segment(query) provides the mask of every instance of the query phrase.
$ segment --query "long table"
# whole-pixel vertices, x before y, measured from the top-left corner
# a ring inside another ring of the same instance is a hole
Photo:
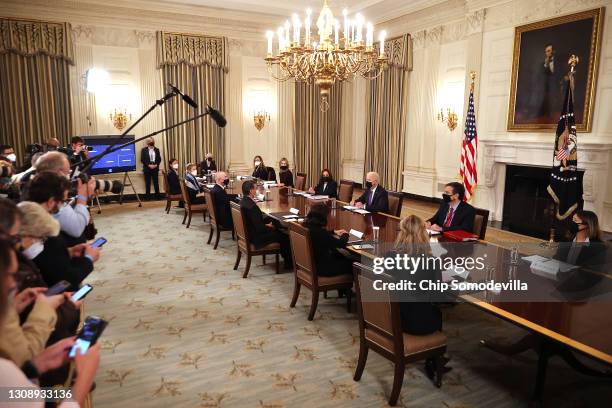
[[[580,301],[520,302],[501,301],[504,297],[490,293],[462,295],[462,299],[487,311],[532,331],[537,332],[605,363],[612,364],[612,302],[607,300],[595,301],[584,299]],[[364,233],[363,240],[368,241],[372,239],[372,226],[380,227],[379,242],[394,242],[399,229],[400,218],[380,213],[374,213],[363,215],[342,209],[342,205],[347,203],[337,202],[337,208],[330,211],[327,228],[331,230],[342,229],[347,230],[354,229]],[[297,208],[303,217],[307,206],[315,205],[317,201],[293,194],[289,196],[287,188],[271,187],[266,194],[267,200],[258,204],[262,211],[267,214],[287,212],[292,208]],[[496,254],[497,261],[505,259],[510,249],[484,241],[479,241],[479,245],[473,245],[474,250],[468,255],[477,256],[478,252]],[[529,273],[527,268],[522,267],[516,272],[526,281],[536,284],[548,284],[548,280]],[[360,255],[371,258],[385,255],[383,246],[376,245],[372,250],[356,250],[349,245],[348,249]],[[506,272],[504,265],[497,265],[496,272],[499,278]],[[611,276],[604,276],[604,285],[612,284]],[[236,182],[233,190],[238,194],[241,183]],[[468,248],[471,244],[463,244],[462,248]],[[267,191],[260,186],[259,192]]]

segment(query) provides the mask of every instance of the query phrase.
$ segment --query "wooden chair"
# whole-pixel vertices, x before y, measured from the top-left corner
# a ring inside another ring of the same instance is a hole
[[[169,213],[173,201],[179,201],[179,202],[183,200],[183,198],[182,194],[170,194],[170,190],[169,185],[167,173],[166,171],[162,171],[163,175],[164,187],[166,198],[166,213]]]
[[[338,200],[344,202],[351,202],[353,197],[353,193],[355,182],[349,180],[341,179],[339,185]]]
[[[312,297],[310,311],[308,317],[309,322],[313,320],[317,306],[320,292],[336,289],[345,289],[347,297],[347,308],[350,313],[352,287],[353,285],[353,276],[350,274],[328,277],[319,276],[313,254],[309,230],[296,222],[289,222],[289,234],[291,245],[294,264],[295,282],[293,297],[291,301],[290,307],[294,308],[298,299],[301,286],[304,285],[312,291]]]
[[[272,167],[267,167],[268,175],[267,180],[270,181],[277,181],[277,178],[275,169]]]
[[[180,182],[183,200],[185,205],[185,213],[184,218],[182,223],[184,224],[188,216],[188,220],[186,228],[189,228],[193,214],[202,213],[204,221],[206,221],[207,204],[192,204],[188,193],[186,184],[184,180],[181,180]]]
[[[388,191],[389,214],[398,217],[402,216],[401,215],[403,199],[404,197],[402,192]]]
[[[401,390],[406,364],[412,362],[432,358],[435,362],[434,384],[440,388],[444,369],[444,361],[443,356],[446,350],[446,336],[441,332],[437,332],[423,336],[410,335],[402,331],[400,308],[399,303],[393,301],[393,294],[387,290],[374,290],[373,281],[393,282],[393,278],[386,274],[375,275],[370,267],[354,262],[354,267],[360,335],[360,350],[354,380],[359,381],[363,373],[370,348],[395,364],[393,388],[389,399],[389,405],[394,406],[397,402]]]
[[[274,254],[276,263],[276,274],[280,273],[279,255],[280,253],[280,244],[275,242],[258,249],[251,242],[248,234],[248,230],[246,226],[245,217],[239,204],[232,202],[230,204],[232,217],[237,240],[237,258],[233,269],[237,271],[241,258],[241,254],[243,253],[247,256],[247,260],[245,270],[243,274],[243,278],[246,278],[250,269],[251,260],[252,256],[262,255],[264,263],[265,265],[265,256],[268,254]]]
[[[305,173],[298,173],[300,172],[296,173],[295,185],[295,189],[298,190],[304,191],[306,188],[306,182],[307,174]]]
[[[204,192],[207,204],[211,230],[207,244],[210,244],[213,236],[213,233],[216,232],[216,237],[214,247],[213,249],[216,250],[220,239],[220,235],[221,231],[232,231],[232,239],[234,239],[234,228],[229,228],[219,224],[217,221],[217,211],[212,192],[208,189]]]
[[[488,221],[489,215],[489,211],[485,209],[475,208],[475,214],[473,228],[473,233],[480,236],[479,237],[480,240],[484,240],[485,238]]]

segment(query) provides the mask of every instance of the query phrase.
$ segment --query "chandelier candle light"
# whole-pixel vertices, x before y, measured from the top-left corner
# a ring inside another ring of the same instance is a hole
[[[267,55],[265,59],[270,73],[276,80],[283,81],[291,79],[302,82],[313,83],[320,87],[321,108],[324,112],[329,106],[328,100],[331,87],[337,81],[341,82],[358,75],[367,79],[375,79],[382,73],[386,65],[387,59],[384,48],[386,33],[382,30],[379,35],[379,53],[374,46],[374,32],[373,25],[365,20],[364,16],[358,13],[351,20],[346,9],[343,10],[343,26],[341,31],[340,21],[333,16],[326,0],[316,21],[318,32],[318,42],[311,39],[311,10],[307,9],[303,27],[304,33],[302,42],[302,23],[298,15],[293,13],[290,25],[289,20],[276,30],[278,49],[274,55],[274,31],[267,31]],[[290,38],[291,26],[293,34]]]

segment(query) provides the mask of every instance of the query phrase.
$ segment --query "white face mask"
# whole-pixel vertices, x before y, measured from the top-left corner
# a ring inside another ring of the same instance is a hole
[[[173,164],[172,167],[174,169],[178,169],[179,167],[179,165],[177,164]]]
[[[261,165],[261,161],[255,161],[254,163],[256,167],[260,165]]]
[[[9,154],[5,157],[8,159],[12,162],[16,162],[16,154],[12,153],[10,154]]]
[[[44,244],[39,240],[35,242],[32,245],[26,249],[22,250],[22,254],[31,260],[37,257],[44,249]]]
[[[198,175],[197,174],[197,170],[193,170],[192,172],[191,170],[191,174],[194,176]]]

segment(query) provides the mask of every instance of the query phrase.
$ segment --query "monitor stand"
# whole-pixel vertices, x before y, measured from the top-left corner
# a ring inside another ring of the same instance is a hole
[[[135,187],[134,187],[128,172],[126,171],[124,174],[123,182],[123,186],[120,195],[119,199],[119,203],[121,206],[125,187],[127,186],[131,187],[137,199],[139,204],[138,207],[142,207],[142,203],[137,192],[136,193]],[[127,180],[128,182],[125,181]]]

